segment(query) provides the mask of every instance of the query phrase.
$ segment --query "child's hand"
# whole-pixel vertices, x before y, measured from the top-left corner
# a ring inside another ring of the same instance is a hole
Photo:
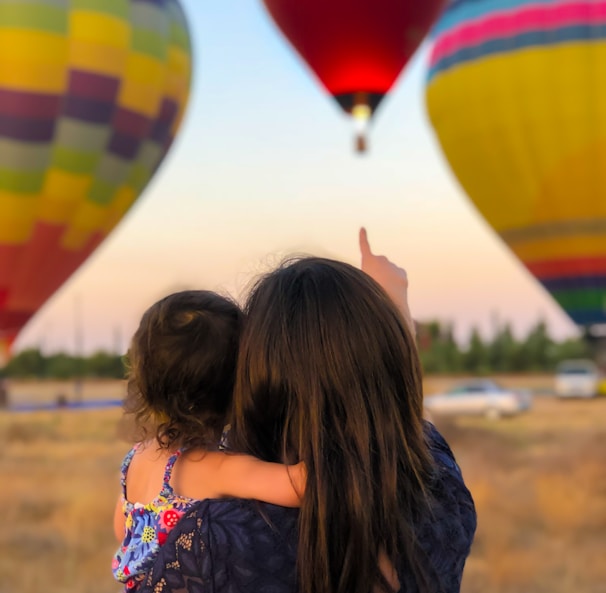
[[[307,476],[307,470],[306,466],[304,462],[300,462],[294,465],[288,466],[288,473],[290,478],[292,482],[292,485],[299,499],[302,500],[306,488]]]
[[[415,327],[410,312],[408,302],[408,280],[406,271],[390,261],[387,257],[374,255],[371,251],[367,236],[366,228],[362,227],[359,233],[359,242],[362,260],[361,265],[362,270],[380,284],[397,306],[402,314],[413,335],[415,334]]]

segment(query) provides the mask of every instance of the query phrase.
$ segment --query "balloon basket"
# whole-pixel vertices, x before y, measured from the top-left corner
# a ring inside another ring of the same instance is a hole
[[[362,102],[355,105],[354,106],[351,113],[354,123],[356,134],[355,145],[355,149],[358,154],[362,154],[366,152],[368,147],[367,136],[370,119],[372,115],[371,109],[366,102]]]
[[[363,154],[367,152],[367,139],[365,135],[357,135],[355,141],[355,151],[359,154]]]

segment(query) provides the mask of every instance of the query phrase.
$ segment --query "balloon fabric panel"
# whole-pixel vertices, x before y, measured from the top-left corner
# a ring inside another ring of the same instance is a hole
[[[0,2],[0,340],[11,342],[29,319],[101,243],[137,199],[161,163],[176,134],[188,100],[191,74],[191,50],[185,17],[177,0],[31,0],[29,2]]]
[[[577,324],[606,323],[606,134],[606,1],[587,2],[503,1],[478,0],[454,2],[438,24],[430,64],[426,95],[429,114],[444,151],[461,184],[481,214]]]

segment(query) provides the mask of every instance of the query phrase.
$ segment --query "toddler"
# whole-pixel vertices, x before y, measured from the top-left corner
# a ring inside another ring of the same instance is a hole
[[[279,505],[297,507],[306,483],[302,464],[290,466],[264,462],[250,456],[225,453],[219,449],[224,422],[231,400],[238,350],[238,343],[243,317],[239,307],[228,299],[209,291],[184,291],[165,297],[146,311],[132,340],[128,356],[129,366],[125,412],[133,416],[138,432],[135,445],[124,458],[121,474],[121,491],[115,511],[114,531],[121,544],[113,559],[112,567],[115,578],[131,592],[137,588],[168,534],[188,508],[199,499],[225,497],[252,498]]]

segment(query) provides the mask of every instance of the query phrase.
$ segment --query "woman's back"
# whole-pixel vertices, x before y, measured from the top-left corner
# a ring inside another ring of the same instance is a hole
[[[384,258],[371,255],[367,245],[363,250],[365,265],[398,278],[393,286],[402,291],[401,306],[369,276],[350,265],[321,258],[308,258],[287,262],[259,281],[247,299],[244,328],[241,336],[228,441],[231,448],[269,462],[305,464],[307,475],[299,514],[246,502],[205,502],[174,532],[146,581],[145,592],[280,593],[391,593],[398,588],[405,593],[459,593],[464,563],[475,531],[475,508],[447,444],[432,426],[423,423],[422,371],[406,303],[407,275]]]
[[[252,501],[229,499],[202,501],[188,513],[171,533],[140,593],[173,593],[186,591],[193,593],[293,593],[297,591],[296,580],[298,511]],[[465,561],[470,549],[476,525],[476,516],[473,502],[449,447],[432,425],[427,423],[426,429],[429,447],[436,466],[435,478],[430,488],[435,502],[431,514],[420,519],[414,530],[424,553],[428,572],[434,582],[436,593],[458,593]],[[411,593],[418,589],[414,576],[398,567],[398,576],[402,592]]]

